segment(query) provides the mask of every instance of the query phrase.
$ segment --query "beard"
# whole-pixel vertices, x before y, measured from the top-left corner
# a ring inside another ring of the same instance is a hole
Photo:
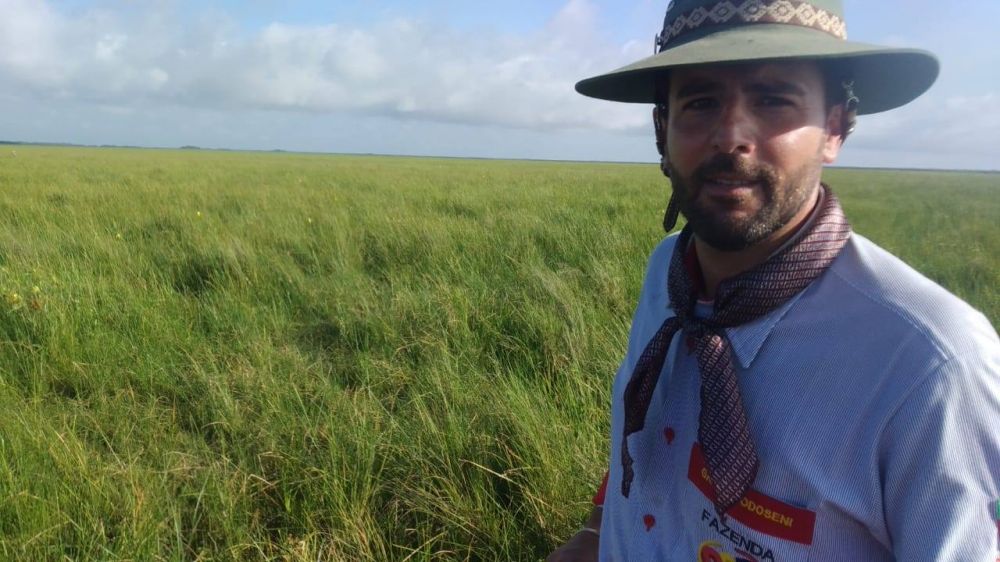
[[[744,157],[720,153],[699,167],[688,177],[675,173],[671,173],[671,184],[676,203],[697,237],[715,249],[722,251],[740,251],[764,240],[791,221],[808,200],[819,181],[822,167],[822,162],[818,154],[816,161],[808,163],[787,178],[783,178],[775,168],[765,163],[755,163]],[[758,185],[762,196],[761,207],[757,212],[743,217],[732,217],[713,209],[710,202],[697,200],[703,184],[718,174],[736,175]]]

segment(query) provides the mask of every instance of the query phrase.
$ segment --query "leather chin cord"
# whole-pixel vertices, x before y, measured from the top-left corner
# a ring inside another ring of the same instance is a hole
[[[855,131],[857,120],[857,108],[860,100],[853,91],[854,85],[853,80],[844,80],[841,84],[844,94],[844,99],[841,125],[842,137],[841,143],[846,142],[849,135]],[[656,147],[660,157],[660,170],[669,181],[670,175],[670,167],[665,154],[665,138],[666,134],[660,116],[667,116],[668,106],[663,103],[656,103],[653,110],[653,117]],[[680,213],[679,206],[672,190],[663,219],[664,232],[669,233],[674,230]]]
[[[666,117],[668,109],[666,104],[658,103],[654,106],[653,114],[656,148],[660,156],[660,170],[669,181],[670,177],[670,169],[665,152],[665,131],[661,120],[661,116]],[[670,233],[674,228],[679,216],[679,209],[676,198],[671,190],[671,195],[669,199],[663,220],[663,227],[666,233]]]

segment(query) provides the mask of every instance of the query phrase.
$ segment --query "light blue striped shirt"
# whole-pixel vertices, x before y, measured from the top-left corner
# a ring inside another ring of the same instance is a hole
[[[668,237],[653,252],[630,333],[629,348],[614,381],[609,482],[603,510],[600,560],[757,561],[998,561],[997,503],[1000,491],[1000,341],[986,317],[866,239],[855,233],[828,271],[812,285],[777,310],[753,322],[728,330],[751,430],[761,462],[753,493],[722,522],[704,493],[698,454],[699,375],[696,357],[688,352],[683,333],[674,338],[642,431],[629,436],[629,448],[635,460],[635,477],[629,499],[621,495],[622,394],[642,349],[671,312],[667,292],[667,270],[676,236]]]

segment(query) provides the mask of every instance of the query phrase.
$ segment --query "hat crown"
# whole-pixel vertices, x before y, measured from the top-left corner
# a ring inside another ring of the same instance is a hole
[[[841,0],[671,0],[667,8],[662,31],[656,38],[657,51],[665,50],[676,39],[692,31],[715,27],[729,27],[777,23],[801,26],[830,34],[839,39],[846,39],[846,27]]]

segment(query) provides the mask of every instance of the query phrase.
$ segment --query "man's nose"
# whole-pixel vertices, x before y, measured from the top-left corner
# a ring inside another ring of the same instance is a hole
[[[753,121],[752,114],[741,100],[735,100],[723,106],[713,136],[713,144],[715,149],[721,153],[734,154],[752,154],[755,148],[755,136],[756,126]]]

